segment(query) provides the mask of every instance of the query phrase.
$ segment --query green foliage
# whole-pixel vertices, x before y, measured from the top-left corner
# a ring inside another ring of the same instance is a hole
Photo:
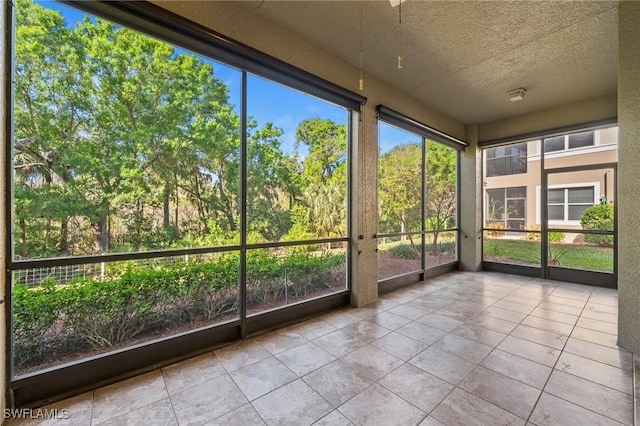
[[[61,14],[31,0],[17,0],[14,169],[16,251],[24,258],[89,254],[110,251],[140,251],[173,247],[237,244],[239,217],[241,120],[230,101],[228,87],[215,76],[213,63],[176,50],[173,46],[97,18],[66,25]],[[309,155],[283,152],[284,131],[268,122],[260,124],[249,117],[247,128],[247,185],[246,190],[249,242],[259,242],[344,236],[346,232],[347,128],[328,119],[316,118],[300,121],[295,134],[295,148],[303,146]]]
[[[420,255],[414,248],[411,244],[400,244],[394,246],[389,249],[389,251],[394,257],[404,259],[419,259]]]
[[[101,350],[162,330],[237,316],[239,299],[239,258],[237,253],[220,254],[212,261],[186,262],[173,266],[137,266],[129,262],[114,268],[110,265],[106,278],[80,278],[63,285],[49,278],[35,288],[16,283],[13,290],[14,347],[16,364],[22,368],[89,349]],[[344,253],[296,253],[286,256],[269,253],[263,250],[251,250],[247,255],[248,293],[247,298],[250,308],[263,307],[275,302],[281,303],[286,300],[293,301],[330,289],[338,290],[345,284]]]
[[[613,231],[614,227],[614,204],[597,204],[585,209],[581,217],[581,224],[584,230],[602,230]],[[593,235],[585,234],[584,237],[585,242],[601,245],[609,246],[613,246],[613,235]]]
[[[565,234],[561,232],[557,231],[549,231],[548,234],[548,241],[551,242],[561,242],[565,239]]]

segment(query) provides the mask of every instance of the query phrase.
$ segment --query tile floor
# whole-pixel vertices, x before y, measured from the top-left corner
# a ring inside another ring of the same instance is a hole
[[[343,309],[176,364],[54,404],[48,408],[69,409],[70,419],[58,424],[89,425],[357,425],[632,425],[634,421],[633,394],[633,355],[616,347],[617,293],[612,290],[491,273],[452,273],[381,297],[373,307]],[[10,425],[28,423],[11,420]]]

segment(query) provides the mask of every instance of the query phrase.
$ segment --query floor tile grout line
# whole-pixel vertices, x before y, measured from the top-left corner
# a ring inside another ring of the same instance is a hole
[[[552,368],[551,372],[547,378],[540,394],[529,416],[525,421],[529,422],[532,415],[539,403],[542,396],[545,392],[545,390],[554,371],[565,349],[568,342],[568,338],[564,344],[562,349]],[[597,412],[591,409],[556,396],[552,394],[549,394],[557,398],[564,400],[567,402],[582,408],[586,410],[590,411],[609,419],[617,421],[605,415]],[[579,318],[581,317],[591,296],[591,292],[590,292],[584,307],[583,307],[579,316],[577,317]],[[572,333],[576,326],[577,325],[573,325],[571,333]],[[569,338],[571,335],[569,333]]]
[[[175,410],[174,404],[165,379],[165,373],[164,368],[160,368],[160,372],[167,394],[167,399],[169,400],[170,408],[171,406],[171,411],[176,422],[179,425],[177,414]]]

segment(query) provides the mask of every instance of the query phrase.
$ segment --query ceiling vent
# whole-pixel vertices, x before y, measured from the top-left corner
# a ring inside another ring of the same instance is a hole
[[[507,93],[508,96],[511,102],[515,102],[524,99],[524,98],[526,94],[526,90],[523,88],[517,88],[519,89],[512,90],[508,92]]]

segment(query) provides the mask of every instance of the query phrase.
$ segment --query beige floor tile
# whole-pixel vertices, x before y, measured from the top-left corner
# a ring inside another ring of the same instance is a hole
[[[538,389],[543,389],[547,379],[551,373],[552,368],[507,352],[496,349],[484,359],[481,365],[491,370]]]
[[[451,334],[481,343],[488,346],[494,347],[500,343],[506,336],[506,334],[500,333],[483,327],[466,324],[454,330]]]
[[[470,393],[518,416],[525,419],[530,415],[541,392],[540,390],[498,373],[480,366],[478,366],[473,372],[466,377],[464,381],[460,383],[459,387]]]
[[[561,371],[575,375],[603,385],[627,394],[633,395],[633,381],[632,372],[628,370],[624,370],[605,364],[575,355],[568,353],[562,353],[555,368]]]
[[[516,303],[504,300],[495,303],[492,307],[508,310],[524,314],[530,314],[535,308],[535,306],[531,306],[520,303]]]
[[[370,379],[361,376],[355,368],[351,367],[340,360],[336,360],[306,375],[301,379],[336,408],[360,392],[373,383]]]
[[[312,340],[337,330],[337,328],[323,320],[318,318],[309,320],[293,325],[287,328],[297,333],[307,339]]]
[[[607,333],[605,333],[576,326],[572,332],[571,337],[614,348],[618,348],[617,343],[617,336]]]
[[[260,417],[251,404],[246,404],[206,424],[205,426],[261,426],[265,425],[264,421]]]
[[[511,336],[507,336],[497,348],[515,355],[552,367],[554,366],[561,352],[560,351],[537,343]]]
[[[268,425],[282,425],[303,426],[310,425],[324,417],[333,410],[333,407],[310,387],[301,380],[296,380],[254,401],[252,405]]]
[[[368,426],[366,425],[405,425],[418,424],[427,415],[420,410],[378,384],[374,384],[341,406],[338,410],[353,423],[356,425]]]
[[[346,333],[341,330],[338,330],[313,340],[313,342],[324,350],[337,357],[340,357],[349,353],[367,344],[367,343],[350,334]]]
[[[431,416],[429,416],[423,420],[419,425],[420,426],[443,426],[445,425],[433,417]]]
[[[241,391],[232,379],[228,375],[224,375],[200,385],[186,389],[170,396],[176,416],[180,425],[199,425],[211,421],[240,407],[247,404],[247,400]]]
[[[538,426],[571,426],[578,425],[601,426],[620,426],[620,423],[589,410],[549,394],[543,393],[530,418],[531,422]]]
[[[319,318],[339,329],[354,323],[362,320],[362,318],[356,314],[352,309],[341,309],[324,315]]]
[[[205,354],[171,365],[162,369],[162,373],[169,395],[188,387],[198,385],[227,373],[213,352],[210,352]]]
[[[409,306],[405,305],[400,305],[393,308],[387,311],[387,312],[409,319],[414,320],[423,316],[428,312],[424,310]]]
[[[334,410],[324,417],[312,425],[317,426],[353,426],[353,424],[343,415],[337,410]]]
[[[378,383],[397,395],[401,397],[426,413],[430,412],[434,408],[454,389],[454,386],[410,364],[404,364],[383,378]]]
[[[630,372],[632,368],[632,354],[623,350],[606,346],[598,345],[598,344],[570,337],[564,349],[564,353],[570,353],[576,355],[616,367]]]
[[[430,347],[413,358],[409,362],[413,365],[446,381],[457,386],[477,365],[449,353]]]
[[[487,315],[483,313],[475,316],[468,320],[467,323],[473,325],[482,327],[505,334],[508,334],[519,324],[514,322],[505,320]]]
[[[341,358],[343,362],[357,371],[360,376],[368,378],[372,381],[378,380],[401,365],[403,361],[371,345],[367,345]]]
[[[230,375],[238,387],[249,401],[251,401],[288,383],[296,379],[298,377],[275,357],[270,357],[266,359],[234,371]]]
[[[175,415],[169,397],[158,401],[157,401],[128,413],[109,420],[99,425],[104,426],[135,426],[142,425],[169,426],[178,425],[177,420]]]
[[[508,425],[513,426],[525,424],[525,420],[518,417],[501,408],[471,394],[457,387],[438,407],[436,407],[430,415],[446,425]]]
[[[592,296],[585,306],[585,313],[590,312],[605,313],[617,315],[618,313],[618,307],[617,298],[615,304],[611,305],[612,304],[606,304],[598,303],[597,298]]]
[[[587,299],[580,295],[580,300],[576,300],[575,298],[571,298],[563,297],[554,292],[545,299],[547,302],[583,309],[585,306]]]
[[[449,334],[432,345],[433,348],[453,354],[476,364],[480,362],[487,355],[491,352],[492,347],[464,338]]]
[[[593,320],[601,321],[617,325],[618,321],[618,314],[603,313],[595,311],[585,309],[581,316],[581,317],[586,318],[595,319]]]
[[[370,319],[370,321],[385,328],[389,330],[395,330],[405,325],[411,321],[411,320],[401,316],[388,312],[381,312],[375,316]]]
[[[390,330],[373,322],[369,320],[364,320],[359,322],[358,322],[342,328],[342,331],[351,335],[355,337],[364,342],[369,343],[391,332]]]
[[[510,335],[516,337],[536,343],[556,349],[561,350],[563,347],[568,337],[567,335],[563,335],[540,329],[523,325],[518,325]]]
[[[446,332],[450,332],[463,324],[463,322],[452,318],[434,313],[430,313],[416,320],[418,322],[429,326]]]
[[[307,339],[306,339],[296,332],[288,329],[283,329],[270,332],[257,337],[254,339],[264,347],[272,354],[277,354],[291,348],[307,342]]]
[[[407,361],[423,350],[427,348],[428,344],[419,341],[395,332],[393,332],[371,343],[374,346],[404,361]]]
[[[214,352],[220,362],[229,373],[237,369],[259,361],[271,356],[271,353],[261,345],[253,339],[247,339],[247,340],[236,343],[217,350]]]
[[[571,325],[551,320],[530,315],[522,321],[521,325],[524,325],[564,335],[569,335],[573,329],[573,325]]]
[[[617,336],[618,330],[617,323],[613,323],[590,318],[582,316],[577,322],[576,326],[605,333],[612,334]]]
[[[432,344],[447,334],[446,332],[429,326],[418,321],[414,321],[396,330],[396,332],[411,338],[422,342],[428,345]]]
[[[575,325],[578,319],[578,315],[573,315],[544,309],[540,308],[536,308],[530,315],[550,320],[567,324],[571,325]]]
[[[508,321],[519,323],[527,317],[527,313],[516,312],[492,306],[482,312],[482,314]]]
[[[536,307],[547,295],[535,296],[525,295],[513,293],[509,295],[502,298],[502,300],[532,307]]]
[[[169,397],[160,370],[157,370],[98,389],[94,393],[92,417],[92,424],[97,424],[145,406],[151,403]]]
[[[545,300],[535,309],[541,309],[551,311],[578,316],[582,313],[582,308],[567,305],[558,303],[554,303]]]
[[[292,371],[300,377],[323,366],[336,359],[335,357],[322,349],[312,342],[307,342],[307,343],[300,345],[276,355],[277,360],[278,359]]]
[[[554,370],[544,391],[582,407],[618,421],[627,425],[631,425],[633,421],[633,399],[632,395],[626,394],[593,382],[558,370]]]

